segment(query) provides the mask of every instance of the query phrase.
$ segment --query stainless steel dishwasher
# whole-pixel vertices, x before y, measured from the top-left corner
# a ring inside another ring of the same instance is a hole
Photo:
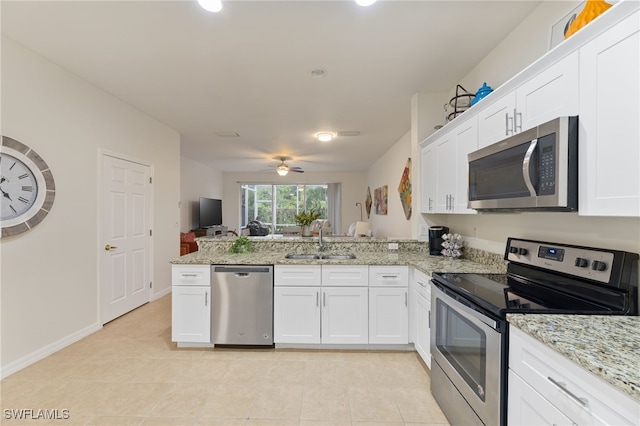
[[[273,265],[212,265],[211,330],[211,343],[216,344],[241,345],[273,345]]]

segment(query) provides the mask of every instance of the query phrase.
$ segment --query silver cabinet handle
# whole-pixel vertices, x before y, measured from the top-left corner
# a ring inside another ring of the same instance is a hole
[[[326,307],[326,293],[323,292],[323,307]]]
[[[430,330],[431,328],[431,310],[429,310],[428,313],[428,324]]]
[[[405,290],[405,306],[409,307],[408,306],[408,294]]]
[[[450,210],[453,211],[454,209],[454,197],[452,194],[450,197]]]
[[[417,282],[421,287],[426,288],[427,286],[427,284],[423,284],[421,281],[417,281]]]
[[[320,291],[316,292],[316,305],[318,308],[319,304],[319,292]]]
[[[429,201],[428,210],[431,211],[432,211],[432,201],[433,201],[431,197],[429,197]]]
[[[548,375],[548,380],[565,393],[573,399],[575,400],[583,406],[585,406],[589,403],[587,398],[580,397],[576,395],[572,392],[566,387],[566,383],[557,381],[551,377],[549,376]]]
[[[184,278],[189,277],[196,277],[199,275],[194,273],[186,274],[188,273],[184,273],[180,275]]]
[[[514,116],[513,121],[514,133],[519,132],[517,131],[522,131],[522,113],[517,111],[516,107],[515,109],[514,107]],[[518,117],[520,118],[519,123],[520,123],[518,126]]]
[[[514,118],[509,116],[509,114],[507,113],[505,113],[505,135],[508,136],[514,132],[513,127],[513,122]],[[511,128],[509,127],[509,123],[511,120]]]
[[[205,292],[205,307],[208,306],[208,292]]]

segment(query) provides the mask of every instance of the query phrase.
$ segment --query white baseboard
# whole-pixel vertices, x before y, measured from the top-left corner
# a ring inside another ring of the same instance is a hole
[[[9,376],[37,362],[62,349],[94,333],[102,328],[102,324],[95,323],[74,333],[64,337],[21,358],[6,365],[2,365],[0,368],[0,379],[4,379]]]
[[[168,294],[170,294],[172,289],[170,285],[169,287],[163,290],[156,293],[154,293],[151,295],[150,302],[152,302],[161,298]]]

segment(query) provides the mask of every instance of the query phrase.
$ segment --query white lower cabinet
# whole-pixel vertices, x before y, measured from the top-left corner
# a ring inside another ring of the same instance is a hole
[[[321,342],[328,344],[368,344],[368,287],[322,287],[322,315]]]
[[[276,265],[274,269],[274,343],[281,344],[356,344],[368,343],[368,266],[326,265]]]
[[[537,392],[516,374],[510,369],[508,378],[509,382],[508,424],[512,425],[525,426],[561,426],[565,425],[570,426],[575,425],[570,419]]]
[[[420,271],[414,270],[414,291],[412,294],[412,302],[414,325],[414,345],[416,350],[427,366],[431,368],[430,336],[431,332],[430,326],[431,292],[431,285],[428,276]]]
[[[374,344],[408,344],[408,287],[371,287],[369,290],[369,343]]]
[[[182,343],[208,343],[212,340],[210,334],[211,314],[211,302],[210,265],[172,265],[172,341]]]
[[[582,425],[640,425],[640,405],[637,401],[549,347],[515,327],[511,326],[509,331],[510,335],[509,352],[509,380],[507,420],[509,425],[532,425],[557,424]]]
[[[274,289],[274,341],[277,343],[288,343],[315,344],[320,343],[320,299],[321,287],[294,287],[276,286]]]

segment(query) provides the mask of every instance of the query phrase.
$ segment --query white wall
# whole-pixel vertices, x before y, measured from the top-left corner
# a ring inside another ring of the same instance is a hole
[[[257,172],[253,173],[243,172],[224,172],[223,177],[224,184],[223,195],[223,221],[229,230],[240,230],[240,191],[241,183],[293,184],[318,184],[341,183],[341,230],[333,230],[334,234],[341,233],[346,233],[350,224],[359,219],[359,210],[355,206],[355,202],[361,202],[363,206],[363,214],[365,218],[364,205],[366,194],[366,173],[346,172],[320,173],[321,172],[290,173],[286,176],[280,177],[274,172]]]
[[[186,232],[198,228],[199,212],[199,198],[202,197],[222,199],[223,193],[223,173],[215,169],[185,157],[181,157],[180,198],[180,228],[181,232]],[[227,218],[223,216],[225,222]]]
[[[503,214],[459,215],[430,214],[421,216],[425,223],[431,226],[435,224],[449,226],[452,232],[462,233],[468,240],[469,245],[499,253],[503,252],[507,236],[511,236],[623,250],[635,252],[640,252],[640,218],[582,217],[575,213],[541,213]],[[462,79],[462,84],[468,89],[479,87],[484,81],[496,88],[543,55],[549,50],[550,27],[580,3],[575,1],[552,1],[543,3],[498,46]],[[423,112],[427,109],[422,104]]]
[[[371,213],[368,220],[372,226],[374,237],[411,238],[412,230],[411,219],[406,218],[399,195],[398,188],[407,160],[412,157],[411,140],[411,132],[408,132],[399,140],[368,169],[367,176],[367,184],[371,191],[372,197],[376,198],[374,194],[375,189],[387,185],[388,189],[388,210],[387,215],[379,215],[375,213],[375,199],[371,209]],[[412,183],[416,179],[413,173],[417,167],[416,159],[412,158]],[[412,216],[419,210],[417,205],[412,205]],[[362,191],[366,191],[366,186]]]
[[[56,186],[56,198],[52,210],[42,223],[24,234],[2,239],[1,293],[2,376],[42,357],[100,327],[98,312],[98,237],[97,208],[99,150],[103,149],[152,163],[154,172],[154,232],[153,237],[154,269],[154,295],[163,294],[170,289],[170,259],[179,256],[178,231],[179,214],[178,205],[180,187],[179,134],[10,40],[2,37],[2,134],[16,139],[30,146],[40,154],[52,169]]]

